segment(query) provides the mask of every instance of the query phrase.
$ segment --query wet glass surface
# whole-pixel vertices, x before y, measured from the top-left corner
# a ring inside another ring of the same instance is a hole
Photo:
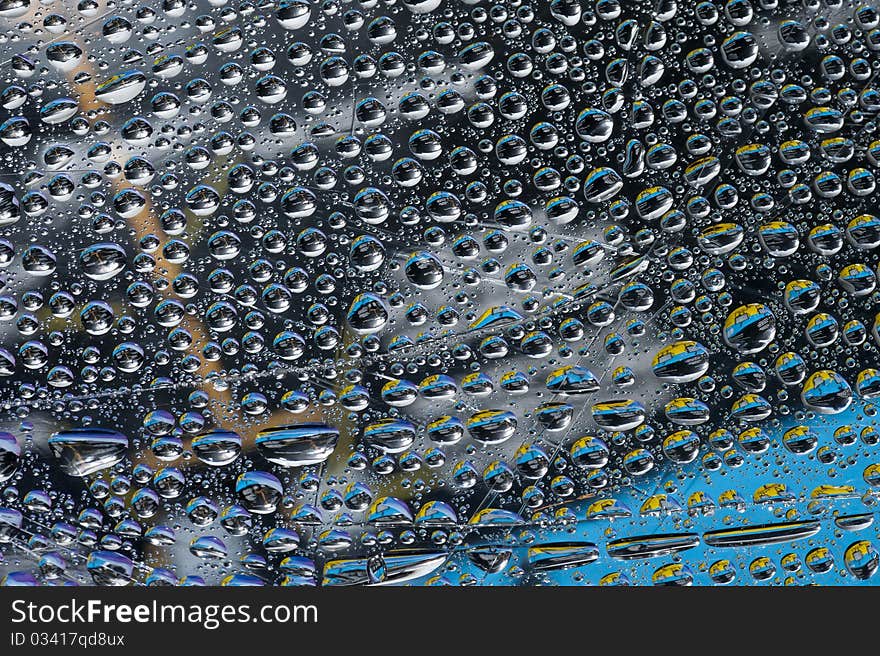
[[[877,254],[880,226],[877,210],[880,10],[844,0],[573,0],[488,2],[477,0],[39,2],[0,0],[0,503],[0,572],[4,584],[203,585],[871,584],[880,562],[873,514],[880,486]]]

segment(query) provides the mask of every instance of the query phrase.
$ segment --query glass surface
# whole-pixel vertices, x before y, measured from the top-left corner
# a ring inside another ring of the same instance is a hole
[[[877,265],[880,227],[876,206],[879,11],[838,0],[540,0],[194,1],[0,0],[0,431],[0,575],[4,584],[210,585],[871,584],[879,565],[874,514],[880,483]]]

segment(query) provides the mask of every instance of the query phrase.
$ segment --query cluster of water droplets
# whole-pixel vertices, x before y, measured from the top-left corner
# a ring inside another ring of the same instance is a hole
[[[880,396],[877,171],[880,166],[880,8],[844,0],[362,0],[79,0],[0,0],[0,567],[3,584],[264,585],[599,583],[604,584],[871,583],[880,563],[872,509],[880,496],[880,438],[873,399]]]

